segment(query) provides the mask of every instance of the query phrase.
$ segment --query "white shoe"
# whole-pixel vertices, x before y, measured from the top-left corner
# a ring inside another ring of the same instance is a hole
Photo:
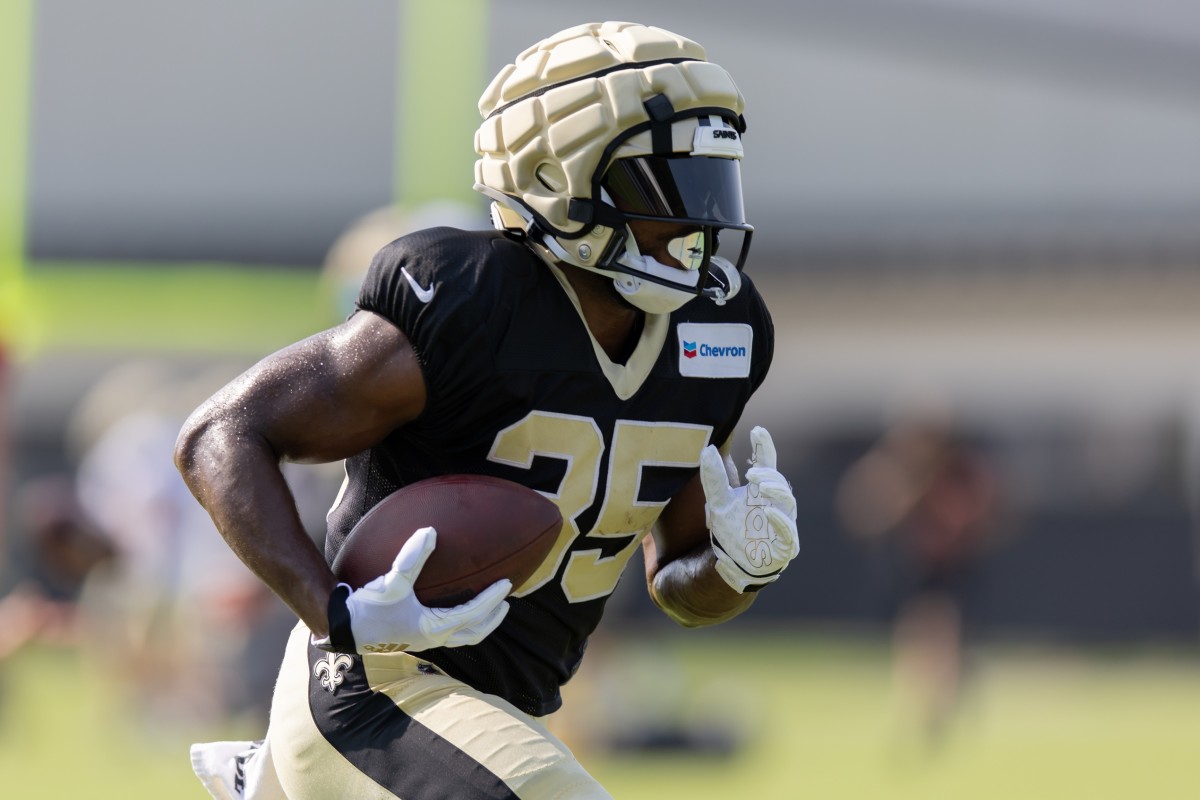
[[[195,744],[190,749],[192,769],[215,800],[287,800],[277,779],[267,740],[201,743]]]

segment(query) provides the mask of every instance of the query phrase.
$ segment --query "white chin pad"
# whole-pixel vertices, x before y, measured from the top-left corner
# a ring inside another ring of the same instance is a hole
[[[669,313],[681,307],[696,296],[693,290],[698,286],[700,277],[698,268],[684,269],[663,264],[650,256],[638,254],[631,236],[630,245],[617,261],[639,273],[660,278],[680,288],[673,288],[625,274],[614,277],[614,283],[619,292],[633,305],[649,313]],[[696,243],[702,244],[702,239],[696,239],[691,235],[672,240],[669,246],[673,256],[677,251],[691,259],[687,251]],[[680,259],[681,263],[688,263],[687,259]]]
[[[663,264],[650,255],[643,255],[632,230],[627,228],[627,237],[624,251],[616,261],[637,271],[664,279],[671,283],[694,288],[699,284],[699,267],[703,264],[705,244],[704,232],[699,230],[671,240],[667,243],[667,251],[669,255],[679,261],[682,267],[671,266]]]
[[[638,256],[626,259],[625,263],[646,274],[652,275],[678,285],[696,288],[699,280],[699,272],[695,269],[686,270],[662,264],[650,256]]]
[[[669,313],[681,307],[696,297],[696,295],[681,289],[676,289],[639,279],[630,275],[622,275],[614,279],[614,285],[620,294],[632,305],[648,313],[656,314]]]

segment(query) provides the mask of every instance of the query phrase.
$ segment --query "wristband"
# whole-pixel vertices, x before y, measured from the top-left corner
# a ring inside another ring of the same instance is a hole
[[[779,578],[784,568],[762,575],[755,575],[747,572],[730,557],[727,551],[710,531],[710,540],[712,548],[717,552],[718,572],[734,590],[740,593],[755,593]],[[742,578],[739,580],[721,572],[720,565],[723,560],[727,566],[732,564]]]
[[[353,654],[357,652],[351,624],[351,616],[346,602],[352,590],[348,584],[339,583],[330,595],[327,608],[329,635],[321,640],[313,640],[313,645],[329,651]]]

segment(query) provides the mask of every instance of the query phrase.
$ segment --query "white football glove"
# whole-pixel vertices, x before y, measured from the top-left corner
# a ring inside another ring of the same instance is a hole
[[[700,476],[706,500],[706,520],[716,558],[716,570],[731,587],[740,593],[754,591],[775,580],[799,551],[796,501],[788,482],[776,468],[777,456],[770,434],[761,426],[751,430],[752,451],[751,468],[746,471],[746,486],[740,486],[736,467],[731,458],[722,455],[716,446],[710,445],[701,453]]]
[[[436,530],[430,526],[417,530],[405,543],[397,555],[389,572],[350,592],[344,601],[353,638],[353,649],[360,653],[376,653],[402,651],[421,651],[438,647],[453,647],[477,644],[498,627],[510,608],[505,599],[513,587],[510,580],[504,579],[498,581],[464,604],[449,608],[428,608],[416,598],[413,586],[421,569],[436,545]],[[330,638],[337,639],[336,631],[331,631],[331,637],[314,641],[314,645],[327,649],[346,650],[346,641],[330,642]],[[331,599],[331,628],[337,627],[334,608],[335,601]]]

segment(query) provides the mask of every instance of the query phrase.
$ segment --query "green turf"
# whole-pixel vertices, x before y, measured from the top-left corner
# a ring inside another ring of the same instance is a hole
[[[0,667],[0,773],[3,777],[3,796],[55,799],[78,798],[172,798],[203,797],[188,780],[186,738],[180,730],[167,730],[153,735],[124,714],[114,692],[102,684],[67,651],[28,649]]]
[[[847,648],[844,644],[819,645],[801,640],[790,646],[780,642],[754,645],[742,653],[733,645],[719,658],[682,642],[676,645],[696,686],[728,683],[759,712],[760,725],[733,761],[599,762],[594,769],[618,797],[895,798],[1126,798],[1130,797],[1183,798],[1200,795],[1200,661],[1144,657],[1104,661],[1064,652],[995,652],[980,660],[960,717],[945,740],[935,745],[917,735],[894,698],[884,649]]]
[[[1067,651],[991,650],[980,662],[970,699],[952,735],[939,747],[923,747],[895,711],[885,650],[881,646],[784,634],[719,636],[708,632],[677,638],[601,642],[576,694],[576,711],[562,723],[587,724],[595,712],[618,718],[634,709],[658,719],[676,716],[699,726],[720,723],[747,737],[733,756],[614,756],[574,735],[583,761],[622,800],[677,798],[923,798],[1192,798],[1200,796],[1200,671],[1195,655],[1100,657]],[[179,721],[154,724],[119,713],[123,702],[66,652],[38,648],[0,666],[0,771],[6,797],[71,798],[203,798],[188,772],[186,746],[190,740],[221,734],[217,728]]]
[[[48,349],[264,354],[339,321],[334,300],[312,269],[260,268],[219,264],[120,264],[80,262],[58,263],[40,262],[27,271],[28,309],[23,323],[23,348],[35,354]]]

